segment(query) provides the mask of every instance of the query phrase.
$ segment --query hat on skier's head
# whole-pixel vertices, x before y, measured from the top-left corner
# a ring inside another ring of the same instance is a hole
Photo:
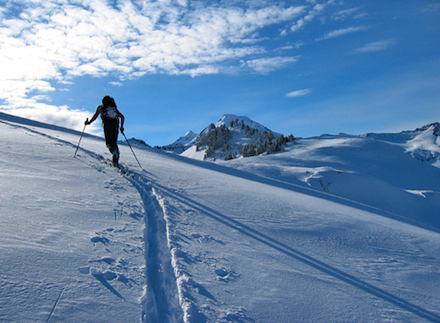
[[[116,107],[116,105],[114,99],[108,95],[107,95],[103,97],[102,102],[103,105],[109,107]]]

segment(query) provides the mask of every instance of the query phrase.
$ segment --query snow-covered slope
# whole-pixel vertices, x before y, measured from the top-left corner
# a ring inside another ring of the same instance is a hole
[[[409,221],[413,221],[440,229],[440,172],[439,165],[440,142],[433,126],[415,130],[392,134],[368,134],[363,136],[343,135],[325,135],[315,138],[298,139],[293,143],[287,144],[284,152],[272,155],[229,161],[220,163],[227,166],[248,171],[266,177],[286,182],[305,186],[378,208],[397,218],[402,217]]]
[[[138,191],[123,178],[118,171],[107,167],[100,156],[102,140],[85,135],[82,142],[96,153],[79,153],[88,157],[73,158],[74,149],[79,137],[78,133],[57,127],[50,126],[0,114],[0,131],[2,137],[0,143],[0,282],[0,322],[138,322],[142,308],[140,300],[144,292],[145,279],[144,274],[145,260],[143,246],[143,207]]]
[[[411,139],[406,142],[406,152],[411,154],[415,158],[424,161],[432,162],[435,166],[440,168],[440,123],[434,123],[418,129],[417,129]]]
[[[389,205],[401,203],[400,195],[394,195],[394,188],[410,182],[414,190],[422,188],[439,191],[428,177],[437,178],[437,168],[406,155],[415,165],[396,157],[384,158],[375,167],[371,151],[378,155],[390,149],[404,150],[400,143],[368,141],[350,137],[305,139],[281,154],[233,160],[234,168],[190,159],[148,148],[133,148],[145,171],[141,171],[128,148],[121,143],[122,172],[112,167],[102,139],[84,135],[76,158],[72,157],[79,138],[78,133],[0,114],[1,149],[0,160],[0,321],[13,322],[330,322],[440,322],[440,231],[435,222],[421,224],[416,221],[421,214],[390,213],[380,201],[387,200]],[[361,169],[367,170],[356,179],[358,189],[373,187],[382,191],[382,200],[360,203],[355,198],[341,197],[332,192],[333,184],[324,189],[313,182],[329,167],[339,179]],[[293,166],[288,160],[293,157],[299,165]],[[343,171],[345,175],[337,175],[335,168]],[[417,172],[413,179],[409,170]],[[423,199],[420,195],[408,194]]]

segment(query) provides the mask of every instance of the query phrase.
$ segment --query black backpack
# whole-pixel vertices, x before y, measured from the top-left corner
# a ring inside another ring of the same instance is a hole
[[[119,112],[117,108],[116,104],[113,98],[107,95],[102,99],[102,106],[101,117],[104,121],[105,118],[117,119],[118,117]]]

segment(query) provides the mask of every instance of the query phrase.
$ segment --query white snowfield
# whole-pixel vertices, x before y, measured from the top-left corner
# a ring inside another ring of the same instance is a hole
[[[407,142],[421,147],[410,133],[406,138],[335,136],[297,140],[282,153],[215,164],[194,160],[148,148],[132,147],[145,171],[139,168],[127,145],[120,143],[123,172],[112,167],[102,138],[84,135],[76,158],[72,158],[80,136],[77,132],[0,114],[0,322],[274,322],[440,322],[440,169],[429,163],[412,158]]]

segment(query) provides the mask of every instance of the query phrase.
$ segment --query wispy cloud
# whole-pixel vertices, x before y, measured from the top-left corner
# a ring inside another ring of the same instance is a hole
[[[122,87],[123,85],[123,83],[121,82],[109,82],[110,85],[118,87]]]
[[[330,0],[326,3],[318,3],[315,1],[306,1],[313,4],[313,7],[308,10],[306,10],[304,6],[303,8],[306,12],[306,14],[298,19],[297,21],[293,23],[290,29],[291,32],[296,32],[301,29],[303,29],[306,24],[311,22],[312,21],[318,16],[322,14],[327,7],[334,4],[332,0]]]
[[[327,33],[321,37],[316,39],[318,41],[330,39],[335,38],[349,34],[370,30],[371,28],[367,26],[359,26],[357,27],[351,27],[340,29],[334,30]]]
[[[305,96],[312,93],[313,92],[309,89],[300,89],[302,90],[297,90],[290,92],[285,95],[287,97],[293,98]]]
[[[375,52],[385,50],[397,44],[397,40],[393,38],[389,39],[383,40],[382,41],[372,42],[354,50],[354,53],[364,53]]]
[[[216,74],[220,73],[220,70],[217,68],[216,67],[207,65],[208,66],[201,66],[194,68],[189,68],[180,72],[180,74],[187,75],[189,75],[193,77],[199,76],[201,75]]]
[[[434,3],[426,5],[425,9],[424,10],[424,11],[429,12],[439,12],[440,10],[440,3]]]
[[[249,60],[245,62],[242,62],[242,66],[245,66],[258,73],[266,74],[285,66],[291,63],[297,62],[299,60],[299,56],[294,57],[279,57],[265,58]]]
[[[340,20],[342,21],[352,17],[356,20],[359,16],[360,15],[364,14],[358,12],[362,9],[359,7],[354,7],[356,8],[351,8],[343,10],[341,10],[337,12],[332,15],[332,19],[336,20]],[[356,16],[352,16],[355,14],[356,14]]]

